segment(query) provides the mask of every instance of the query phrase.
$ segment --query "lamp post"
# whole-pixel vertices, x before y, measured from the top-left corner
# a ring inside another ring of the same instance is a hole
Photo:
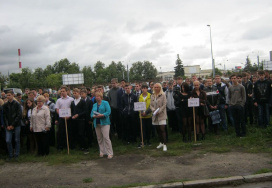
[[[206,25],[210,28],[210,38],[211,46],[211,50],[212,64],[213,78],[215,78],[215,71],[214,60],[213,56],[212,43],[211,29],[211,26],[210,25]]]

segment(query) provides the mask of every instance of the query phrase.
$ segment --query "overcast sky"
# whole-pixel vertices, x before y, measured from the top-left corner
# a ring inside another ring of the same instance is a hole
[[[159,71],[170,71],[174,69],[177,53],[185,65],[201,65],[201,69],[211,69],[211,57],[210,30],[207,24],[211,25],[213,50],[216,66],[220,68],[225,64],[227,69],[243,65],[248,54],[253,63],[257,61],[258,53],[261,60],[269,60],[269,51],[272,51],[272,0],[253,0],[154,0],[80,0],[76,1],[68,0],[23,0],[0,0],[0,71],[4,74],[18,72],[18,48],[21,48],[21,58],[22,66],[33,69],[40,67],[44,68],[48,65],[67,57],[72,62],[77,62],[82,69],[85,65],[93,65],[99,60],[107,65],[112,61],[121,61],[130,65],[134,62],[148,60],[152,62]]]

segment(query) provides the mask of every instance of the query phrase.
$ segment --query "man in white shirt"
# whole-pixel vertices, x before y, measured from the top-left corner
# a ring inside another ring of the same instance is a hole
[[[62,150],[66,145],[66,133],[65,122],[65,118],[61,117],[59,117],[59,120],[56,120],[55,124],[59,126],[57,136],[57,149]],[[74,99],[73,98],[68,96],[68,90],[67,86],[62,86],[61,89],[61,98],[58,99],[56,103],[56,111],[59,116],[59,109],[66,109],[70,108],[71,104],[71,103]],[[70,137],[71,133],[71,116],[67,117],[66,116],[67,122],[68,137]]]

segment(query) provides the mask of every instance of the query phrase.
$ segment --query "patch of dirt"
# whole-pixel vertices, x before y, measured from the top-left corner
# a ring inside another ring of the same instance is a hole
[[[6,163],[0,166],[0,187],[22,188],[23,187],[53,187],[57,186],[74,187],[105,187],[126,185],[134,183],[156,183],[174,180],[194,180],[218,177],[226,177],[240,175],[250,175],[263,168],[272,168],[271,159],[269,155],[265,154],[257,154],[234,152],[230,152],[221,154],[213,153],[199,154],[195,151],[182,156],[168,157],[153,157],[142,155],[135,155],[131,154],[127,155],[117,156],[110,160],[106,158],[96,160],[84,161],[70,165],[63,165],[49,166],[44,163]],[[92,178],[94,182],[88,183],[83,183],[84,178]]]

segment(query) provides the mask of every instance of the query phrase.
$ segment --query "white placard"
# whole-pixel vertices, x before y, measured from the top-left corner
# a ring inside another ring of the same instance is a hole
[[[66,108],[68,109],[59,109],[59,117],[70,117],[71,115],[71,108]]]
[[[146,109],[146,103],[144,102],[135,102],[134,105],[134,111],[145,111]]]
[[[199,98],[190,98],[192,99],[188,99],[188,107],[198,107],[199,105]]]

